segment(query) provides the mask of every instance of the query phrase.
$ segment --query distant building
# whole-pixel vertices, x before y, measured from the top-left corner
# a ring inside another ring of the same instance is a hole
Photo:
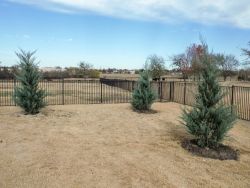
[[[39,69],[43,72],[48,72],[59,71],[57,72],[62,71],[64,70],[64,69],[60,67],[42,67]]]
[[[3,70],[12,71],[12,67],[0,66],[0,71],[5,71]]]
[[[131,74],[135,74],[135,70],[129,70],[130,75]]]

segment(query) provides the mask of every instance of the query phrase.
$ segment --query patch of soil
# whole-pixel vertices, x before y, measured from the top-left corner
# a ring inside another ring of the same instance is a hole
[[[65,118],[70,118],[76,115],[77,113],[71,111],[59,110],[55,110],[48,107],[43,109],[42,109],[40,113],[38,114],[37,115],[37,116],[41,116],[43,115],[49,117]]]
[[[132,109],[134,112],[146,114],[153,114],[157,113],[157,110],[150,109],[148,110],[138,110],[132,107]]]
[[[235,150],[228,146],[227,146],[220,144],[218,148],[203,148],[199,147],[196,143],[198,142],[195,140],[184,140],[181,145],[182,145],[183,148],[196,155],[209,158],[223,160],[238,160],[239,158],[239,150]]]

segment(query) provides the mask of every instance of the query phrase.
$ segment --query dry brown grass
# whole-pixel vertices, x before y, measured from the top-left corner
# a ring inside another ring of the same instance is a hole
[[[23,115],[18,107],[0,107],[0,114],[1,119],[0,128],[0,187],[130,187],[250,187],[250,124],[246,121],[238,121],[236,125],[230,132],[224,143],[240,151],[241,155],[239,161],[222,161],[194,156],[182,148],[180,143],[182,139],[190,138],[185,129],[178,121],[182,106],[174,103],[155,103],[152,108],[158,112],[154,114],[140,114],[132,111],[129,104],[89,105],[48,106],[40,115],[32,116]]]
[[[101,78],[114,79],[119,79],[134,80],[138,80],[139,76],[139,74],[101,74],[100,76]]]

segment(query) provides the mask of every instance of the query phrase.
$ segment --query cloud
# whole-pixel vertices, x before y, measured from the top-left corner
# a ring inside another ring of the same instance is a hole
[[[249,0],[90,0],[38,0],[7,0],[7,1],[19,3],[23,3],[54,11],[66,13],[76,13],[87,12],[119,18],[154,21],[172,23],[182,23],[187,21],[192,22],[211,25],[228,25],[241,28],[250,28],[250,5]]]

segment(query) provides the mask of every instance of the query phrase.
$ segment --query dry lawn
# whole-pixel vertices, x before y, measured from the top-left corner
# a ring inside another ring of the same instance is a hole
[[[23,115],[18,107],[0,107],[0,187],[103,187],[230,187],[250,187],[250,122],[239,120],[224,143],[240,150],[240,161],[222,161],[195,156],[180,147],[181,140],[188,137],[184,127],[178,121],[182,106],[174,103],[155,103],[153,109],[159,111],[154,114],[140,114],[132,111],[129,104],[66,105],[62,106],[49,106],[40,114],[35,116]]]
[[[101,78],[114,79],[119,79],[134,80],[139,80],[137,79],[141,76],[138,74],[117,74],[119,73],[111,74],[103,74],[103,72],[100,76]]]

